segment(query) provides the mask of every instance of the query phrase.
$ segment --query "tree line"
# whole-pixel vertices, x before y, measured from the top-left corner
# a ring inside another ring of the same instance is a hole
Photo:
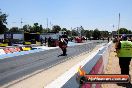
[[[107,31],[99,31],[99,29],[89,30],[82,29],[80,32],[76,29],[70,30],[66,28],[62,28],[58,25],[55,25],[51,28],[53,29],[47,28],[43,28],[42,25],[37,24],[39,23],[34,23],[34,25],[32,26],[28,25],[24,25],[23,28],[13,27],[8,30],[8,32],[17,33],[21,32],[25,32],[36,33],[36,32],[43,33],[59,33],[59,31],[66,31],[68,36],[70,37],[77,36],[84,36],[88,38],[100,39],[101,38],[108,37],[109,36],[109,32]]]
[[[81,30],[75,29],[70,30],[66,28],[62,28],[58,25],[53,25],[53,27],[51,28],[44,28],[41,24],[37,23],[34,23],[33,26],[32,26],[28,24],[24,25],[22,28],[16,27],[8,28],[6,27],[7,23],[7,19],[8,15],[4,13],[0,10],[0,34],[2,34],[6,32],[16,33],[23,32],[29,32],[36,33],[36,32],[43,33],[47,33],[51,32],[54,33],[58,33],[60,31],[66,31],[68,36],[72,37],[73,36],[84,36],[88,38],[90,38],[99,39],[108,37],[112,34],[111,33],[105,30],[106,31],[101,31],[98,29],[97,28],[93,30],[84,29],[81,25],[80,29],[81,27]],[[125,28],[119,28],[121,29],[117,30],[117,34],[119,31],[119,34],[131,34],[132,32],[132,31]]]

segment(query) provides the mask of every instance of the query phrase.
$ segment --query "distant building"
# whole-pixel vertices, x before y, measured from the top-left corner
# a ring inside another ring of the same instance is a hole
[[[112,31],[112,37],[116,37],[115,36],[117,33],[117,31]]]
[[[67,33],[65,32],[67,31],[59,31],[59,35],[61,36]]]
[[[47,38],[51,37],[53,39],[59,39],[59,37],[67,33],[65,32],[67,31],[59,31],[59,33],[50,32],[48,33],[43,33],[39,36],[43,39],[45,39],[45,36]]]
[[[0,34],[0,39],[12,39],[25,40],[25,39],[24,35],[25,37],[24,33],[12,33],[8,32],[4,34]],[[53,33],[53,32],[38,34],[41,36],[39,37],[43,39],[51,37],[53,39],[59,39],[60,36],[65,34],[67,32],[65,31],[61,31],[58,33]],[[34,33],[29,33],[32,34]],[[31,36],[30,37],[31,39]],[[33,36],[32,37],[33,39]]]
[[[6,32],[8,33],[0,34],[0,39],[15,39],[24,40],[24,36],[23,33],[12,33]]]
[[[59,33],[44,33],[40,34],[40,37],[43,39],[51,37],[53,39],[59,39]]]

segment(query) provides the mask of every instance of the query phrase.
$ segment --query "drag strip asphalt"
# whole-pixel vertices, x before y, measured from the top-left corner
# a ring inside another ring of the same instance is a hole
[[[62,56],[58,57],[58,54],[59,56],[62,52],[61,49],[58,48],[44,51],[36,52],[37,53],[32,53],[20,56],[18,56],[7,58],[0,60],[0,86],[1,86],[12,81],[27,75],[29,75],[34,72],[40,70],[45,70],[53,66],[71,58],[84,52],[92,50],[97,44],[100,44],[95,42],[93,43],[89,43],[81,45],[71,46],[68,47],[67,52],[68,55],[66,56]]]

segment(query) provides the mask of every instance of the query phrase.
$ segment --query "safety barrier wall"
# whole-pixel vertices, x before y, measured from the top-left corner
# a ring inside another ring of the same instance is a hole
[[[109,55],[111,47],[111,42],[109,43],[100,51],[99,52],[91,61],[91,63],[94,63],[96,59],[97,60],[95,64],[90,71],[89,74],[103,74],[107,66],[108,62]],[[81,86],[83,87],[81,88],[101,88],[101,84],[85,84]],[[87,64],[83,67],[86,72],[88,72],[88,70],[86,68]]]
[[[103,74],[104,73],[103,69],[104,69],[103,59],[102,56],[100,56],[98,61],[97,62],[92,68],[89,73],[90,74]],[[100,88],[101,84],[86,84],[82,85],[82,87],[80,88]],[[86,69],[85,68],[85,70],[86,70]]]
[[[6,54],[9,53],[10,53],[12,52],[8,49],[10,48],[5,48],[3,49]]]
[[[109,43],[104,46],[103,46],[94,52],[89,56],[74,66],[63,74],[53,81],[43,88],[53,88],[51,87],[56,88],[80,88],[79,81],[77,75],[77,68],[78,70],[79,66],[83,66],[82,69],[86,71],[87,74],[104,74],[104,69],[105,71],[108,61],[108,59],[112,43],[111,41],[110,43]],[[81,88],[100,88],[101,86],[101,84],[85,84],[81,85]]]
[[[109,57],[112,45],[111,43],[113,43],[111,42],[109,43],[108,43],[106,47],[104,53],[103,51],[102,56],[104,64],[104,71],[106,69],[108,62],[108,57]]]

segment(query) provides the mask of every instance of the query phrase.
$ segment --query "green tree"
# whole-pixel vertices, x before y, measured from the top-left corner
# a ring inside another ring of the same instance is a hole
[[[66,28],[62,28],[61,31],[66,31],[67,33],[67,29]]]
[[[45,33],[50,32],[50,29],[48,28],[44,28],[42,31],[42,33]]]
[[[72,37],[72,32],[69,30],[67,30],[67,35],[71,37]]]
[[[17,33],[20,32],[20,31],[18,27],[13,27],[11,28],[10,28],[9,32]]]
[[[29,26],[28,29],[30,29],[30,32],[35,33],[37,32],[42,33],[43,32],[43,28],[42,25],[37,24],[39,23],[34,23],[34,25],[33,26]]]
[[[54,25],[51,31],[52,32],[59,33],[57,32],[61,31],[61,27],[58,25]]]
[[[131,30],[128,30],[128,34],[131,34],[132,33]]]
[[[32,26],[29,26],[29,32],[34,32],[34,30]]]
[[[101,35],[102,38],[107,37],[109,36],[109,32],[107,31],[100,31]]]
[[[100,39],[101,35],[99,30],[97,29],[96,28],[93,32],[93,38],[96,39]]]
[[[72,36],[72,32],[71,31],[66,29],[67,28],[62,28],[61,31],[66,31],[67,35],[71,37]]]
[[[6,19],[7,21],[7,14],[2,13],[1,8],[0,11],[0,34],[2,34],[7,31],[6,24],[7,24]]]
[[[78,32],[76,30],[72,30],[72,36],[78,36]]]
[[[31,30],[29,28],[31,27],[28,25],[24,25],[22,29],[24,32],[29,32]]]
[[[117,30],[117,34],[119,30],[119,34],[127,34],[131,31],[129,31],[125,28],[119,28],[121,29]]]
[[[39,28],[38,23],[34,23],[33,28],[33,32],[39,32]]]
[[[79,27],[81,35],[82,36],[86,36],[86,30],[83,30],[85,29],[81,26],[82,27]]]
[[[89,38],[91,37],[90,31],[88,30],[84,31],[86,32],[86,37]]]

